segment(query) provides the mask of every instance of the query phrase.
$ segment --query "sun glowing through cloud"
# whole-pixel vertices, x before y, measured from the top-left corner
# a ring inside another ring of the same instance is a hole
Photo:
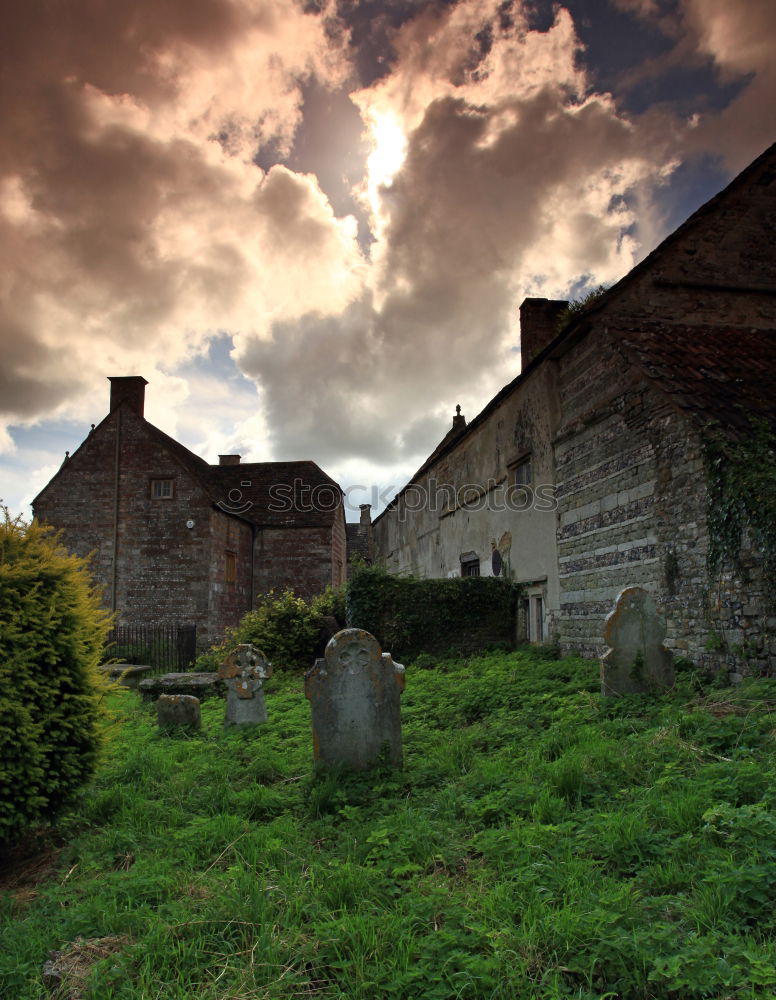
[[[404,163],[407,151],[407,138],[400,119],[395,115],[374,109],[370,109],[368,115],[368,127],[372,148],[367,158],[366,168],[368,204],[373,213],[377,215],[381,188],[389,187]]]

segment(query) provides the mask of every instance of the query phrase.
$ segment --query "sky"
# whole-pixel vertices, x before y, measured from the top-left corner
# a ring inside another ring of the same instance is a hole
[[[518,309],[524,297],[577,298],[598,285],[614,283],[776,138],[776,4],[771,0],[181,0],[24,0],[3,0],[0,39],[0,499],[20,513],[108,410],[109,375],[145,376],[147,418],[212,463],[220,453],[240,453],[245,461],[313,459],[344,487],[351,521],[363,502],[382,508],[448,431],[457,403],[470,420],[520,369]]]

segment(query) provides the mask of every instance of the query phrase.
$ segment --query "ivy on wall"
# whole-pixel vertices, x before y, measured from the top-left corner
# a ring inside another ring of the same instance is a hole
[[[703,437],[703,453],[707,484],[707,518],[709,537],[707,568],[711,576],[721,571],[724,565],[736,565],[739,561],[744,538],[748,533],[753,545],[762,553],[766,578],[773,578],[776,573],[776,435],[764,419],[751,419],[751,433],[745,436],[733,438],[717,424],[708,425]]]
[[[506,580],[494,578],[419,579],[389,575],[384,569],[372,567],[358,570],[348,585],[346,601],[348,626],[365,629],[376,636],[385,650],[400,658],[412,658],[421,653],[440,653],[453,650],[457,653],[470,653],[492,645],[502,644],[511,647],[515,644],[517,602],[521,587]]]

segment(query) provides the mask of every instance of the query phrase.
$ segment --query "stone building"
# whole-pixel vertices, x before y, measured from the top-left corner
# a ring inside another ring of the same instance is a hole
[[[711,442],[748,442],[762,428],[773,446],[776,415],[776,146],[772,146],[718,195],[700,209],[619,282],[575,315],[564,314],[565,302],[529,298],[520,306],[522,370],[467,426],[459,414],[439,447],[373,524],[375,553],[390,571],[437,577],[464,574],[502,574],[525,585],[518,634],[534,642],[557,636],[564,647],[597,656],[603,651],[603,622],[623,587],[639,585],[652,593],[668,622],[668,646],[693,660],[744,672],[776,668],[776,581],[768,578],[762,552],[746,533],[740,551],[709,574],[709,547],[718,541],[709,518]]]
[[[291,588],[306,597],[344,580],[346,559],[345,523],[342,490],[312,461],[257,463],[241,463],[239,455],[222,455],[218,466],[210,465],[147,421],[143,416],[146,380],[135,376],[111,378],[110,412],[65,463],[32,503],[35,517],[63,531],[63,542],[78,555],[93,553],[91,571],[103,589],[105,605],[117,611],[120,625],[196,625],[200,646],[216,640],[254,604],[256,596],[271,589]]]

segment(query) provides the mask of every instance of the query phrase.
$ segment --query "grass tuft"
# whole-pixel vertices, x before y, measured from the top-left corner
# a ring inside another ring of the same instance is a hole
[[[312,769],[309,712],[298,675],[278,675],[267,685],[268,723],[260,728],[224,729],[222,702],[203,703],[203,731],[193,739],[158,736],[153,711],[128,691],[111,695],[111,736],[94,780],[56,828],[40,834],[35,852],[17,850],[0,871],[0,998],[45,1000],[43,965],[52,949],[72,958],[71,985],[83,1000],[285,1000],[304,997],[326,1000],[683,1000],[772,998],[776,993],[776,682],[760,679],[739,688],[698,693],[691,679],[665,697],[600,699],[596,664],[576,658],[550,659],[525,651],[409,664],[402,706],[405,769],[378,767],[368,773]]]

